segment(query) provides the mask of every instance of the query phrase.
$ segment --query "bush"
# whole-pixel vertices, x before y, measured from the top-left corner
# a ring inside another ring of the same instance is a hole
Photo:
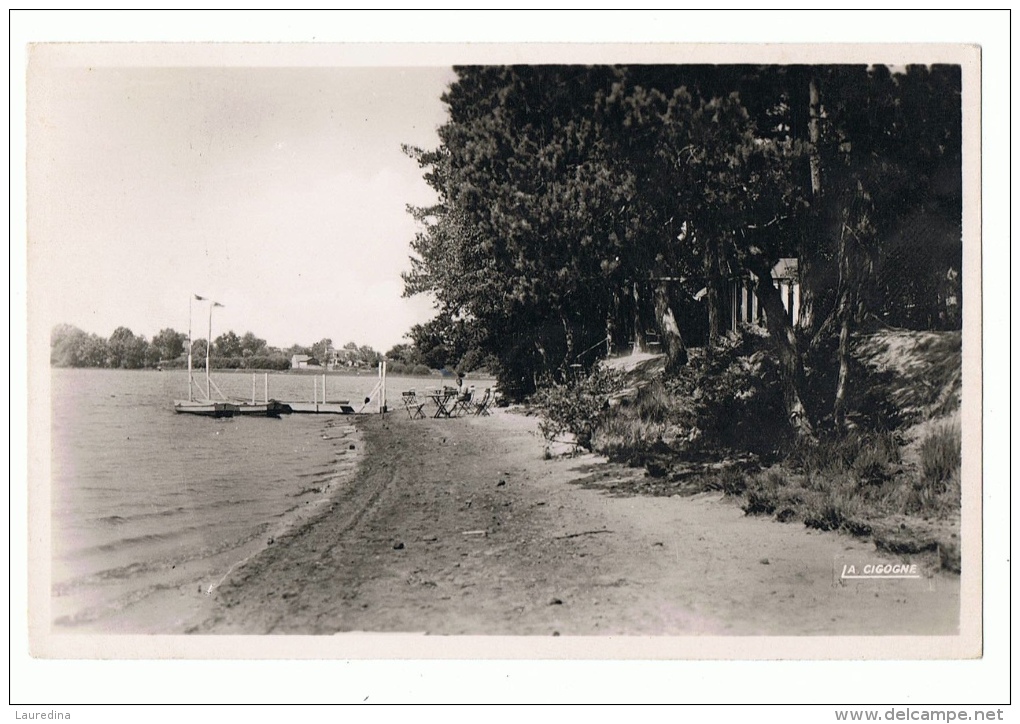
[[[644,423],[663,424],[670,419],[671,408],[670,399],[662,382],[658,379],[640,389],[637,394],[631,408],[635,416]]]
[[[748,477],[744,472],[734,467],[723,470],[718,476],[720,487],[725,495],[734,497],[742,495],[747,490],[748,484]]]
[[[804,515],[804,522],[806,526],[825,531],[844,531],[856,536],[864,537],[872,533],[872,526],[858,520],[848,513],[844,505],[840,503],[827,503]]]
[[[742,334],[725,337],[719,347],[703,354],[692,357],[692,363],[667,383],[667,389],[674,398],[685,401],[688,408],[686,419],[704,446],[744,451],[766,456],[774,456],[790,441],[790,427],[787,423],[779,366],[768,339],[755,330],[747,329]]]
[[[670,377],[652,379],[638,388],[634,396],[606,415],[596,435],[595,449],[613,459],[629,462],[642,461],[648,452],[681,452],[687,454],[731,452],[748,453],[775,459],[789,442],[791,433],[786,420],[779,370],[767,336],[749,327],[739,335],[728,335],[714,350],[691,349],[689,364]]]
[[[893,474],[893,466],[900,463],[900,450],[898,442],[894,435],[888,432],[882,432],[869,435],[863,438],[859,449],[853,460],[852,467],[860,481],[873,485],[878,485],[892,478]]]
[[[770,515],[775,512],[777,505],[777,499],[773,491],[764,488],[757,487],[753,488],[749,488],[746,493],[746,501],[742,508],[746,515]]]
[[[785,481],[782,475],[776,471],[771,470],[765,473],[755,475],[746,489],[745,496],[745,503],[742,508],[746,515],[772,515],[780,505],[781,499],[780,491],[785,485]]]
[[[920,446],[921,478],[924,485],[940,493],[945,492],[954,476],[958,479],[960,475],[961,463],[961,429],[955,425],[951,424],[938,427],[925,438]]]
[[[572,435],[577,446],[591,452],[593,437],[606,418],[609,396],[622,389],[622,378],[619,372],[599,365],[588,376],[575,378],[565,383],[550,383],[539,391],[535,399],[542,411],[543,419],[540,424],[540,429],[546,440],[553,441],[565,433]]]
[[[212,370],[230,370],[245,369],[255,371],[261,370],[282,371],[290,370],[291,366],[290,359],[282,356],[252,356],[250,357],[211,357],[210,362]],[[187,367],[187,357],[174,360],[163,361],[159,364],[165,369],[183,369]],[[204,356],[201,360],[195,359],[193,363],[196,370],[204,367]]]
[[[254,356],[245,358],[245,366],[249,369],[261,369],[283,371],[290,369],[290,360],[285,357],[279,356]]]
[[[654,452],[658,454],[676,451],[689,444],[695,427],[690,405],[685,399],[671,393],[661,381],[656,379],[638,389],[632,400],[624,400],[607,412],[593,439],[594,449],[612,459],[624,462],[634,462],[644,459],[645,453]]]
[[[862,507],[860,499],[853,490],[854,484],[852,479],[846,478],[842,481],[834,481],[827,491],[818,499],[807,505],[803,515],[805,526],[826,531],[845,531],[857,536],[865,536],[871,534],[871,527],[860,521]]]
[[[427,376],[431,375],[433,371],[428,366],[421,364],[412,364],[398,360],[389,360],[387,363],[387,370],[389,374],[397,375],[418,376]]]
[[[899,443],[893,434],[887,432],[867,433],[856,430],[824,437],[815,442],[801,441],[792,449],[787,458],[787,463],[811,476],[818,473],[829,475],[850,472],[860,481],[871,483],[883,482],[892,476],[891,466],[900,463]]]
[[[958,512],[961,504],[961,433],[958,423],[947,423],[935,428],[922,440],[919,450],[919,470],[911,485],[906,490],[896,491],[895,504],[902,512],[927,515]]]

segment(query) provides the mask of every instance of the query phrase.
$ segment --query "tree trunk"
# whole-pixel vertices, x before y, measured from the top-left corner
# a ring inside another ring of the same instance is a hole
[[[706,283],[706,299],[708,315],[708,348],[711,349],[718,346],[722,326],[721,301],[720,289],[722,280],[721,266],[721,255],[718,241],[714,238],[706,240],[704,259],[704,271]]]
[[[813,223],[809,225],[808,233],[802,236],[798,251],[799,255],[798,263],[800,282],[800,303],[798,313],[798,326],[805,331],[809,337],[814,336],[818,322],[816,306],[818,289],[821,283],[815,261],[824,234],[827,230],[821,219],[823,188],[822,184],[820,143],[821,137],[821,104],[818,80],[813,75],[809,80],[808,130],[810,177],[813,213]]]
[[[837,428],[845,427],[846,404],[850,383],[850,335],[864,313],[865,292],[862,288],[865,281],[872,274],[866,247],[853,229],[862,231],[870,226],[868,219],[868,196],[859,184],[852,206],[844,210],[839,241],[839,296],[835,315],[840,323],[838,354],[839,369],[837,386],[833,409],[834,423]]]
[[[789,422],[799,437],[813,439],[814,430],[801,399],[800,391],[803,386],[803,366],[795,331],[790,322],[783,304],[780,292],[773,282],[769,265],[761,258],[753,258],[751,262],[751,270],[755,277],[755,294],[765,312],[767,329],[776,347],[782,369],[784,401]]]
[[[548,371],[548,363],[547,354],[545,349],[543,345],[537,340],[534,341],[534,346],[539,355],[541,359],[541,367],[543,372]]]
[[[820,197],[822,193],[821,162],[819,145],[821,137],[820,121],[821,117],[821,103],[819,86],[817,78],[812,76],[809,81],[809,120],[808,129],[810,146],[809,159],[812,196],[816,198]]]
[[[819,287],[815,272],[815,266],[811,259],[812,252],[805,245],[799,249],[798,264],[798,274],[800,285],[800,298],[799,302],[797,326],[802,329],[807,337],[813,337],[816,333],[817,326],[815,308],[816,294],[815,290]]]
[[[619,343],[621,326],[618,321],[621,315],[621,303],[618,289],[614,286],[612,298],[612,306],[607,314],[606,321],[606,357],[612,356],[615,350],[615,346]]]
[[[634,315],[634,352],[648,352],[648,347],[644,331],[644,325],[640,292],[638,282],[633,282],[633,289]]]
[[[843,429],[845,425],[845,416],[846,400],[849,383],[849,348],[850,326],[850,315],[845,315],[842,320],[838,348],[839,367],[837,387],[833,410],[834,424],[837,429]]]
[[[566,316],[561,314],[561,322],[564,331],[565,347],[565,353],[563,361],[563,368],[567,369],[574,359],[574,336],[572,328]]]
[[[655,289],[655,308],[660,330],[660,340],[666,355],[665,372],[674,373],[687,364],[688,354],[669,302],[669,295],[666,283],[660,283]]]

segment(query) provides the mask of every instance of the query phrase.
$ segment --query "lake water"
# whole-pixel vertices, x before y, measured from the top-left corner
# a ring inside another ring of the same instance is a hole
[[[341,482],[351,476],[362,448],[352,415],[290,415],[277,419],[246,417],[214,419],[174,413],[172,401],[187,395],[187,372],[170,372],[56,369],[52,370],[51,615],[54,632],[175,633],[183,630],[208,607],[208,596],[230,571],[334,496]],[[378,381],[375,374],[327,376],[328,399],[349,399],[357,410]],[[269,396],[284,400],[312,400],[313,375],[269,374]],[[251,399],[252,374],[214,371],[213,380],[225,395]],[[438,379],[390,377],[387,381],[389,404],[396,408],[400,390],[436,385]],[[264,379],[261,373],[256,378],[257,398],[262,399]]]

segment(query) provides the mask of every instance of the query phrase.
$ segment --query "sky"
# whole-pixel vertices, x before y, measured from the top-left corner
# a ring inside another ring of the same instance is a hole
[[[433,148],[446,111],[439,98],[455,76],[450,67],[303,67],[286,65],[286,57],[247,65],[207,64],[200,58],[166,62],[136,53],[91,53],[87,48],[76,53],[40,47],[30,59],[28,81],[29,286],[38,304],[31,311],[42,330],[64,322],[107,337],[119,325],[150,338],[164,328],[189,329],[189,300],[196,294],[221,302],[213,317],[213,338],[228,330],[254,333],[274,346],[309,345],[327,336],[336,344],[365,343],[383,352],[403,340],[410,327],[433,316],[429,297],[403,298],[401,272],[407,270],[416,224],[406,212],[406,204],[424,205],[436,200],[416,163],[402,152],[401,143]],[[207,336],[207,306],[194,303],[194,337]]]

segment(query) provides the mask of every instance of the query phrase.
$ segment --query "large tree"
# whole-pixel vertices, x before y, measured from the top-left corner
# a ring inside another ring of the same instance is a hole
[[[148,343],[143,336],[135,336],[130,329],[122,326],[114,330],[108,341],[108,366],[115,368],[138,369],[145,366]]]
[[[240,339],[241,354],[245,357],[266,356],[270,353],[266,340],[259,338],[252,332],[248,331]]]
[[[436,207],[412,210],[425,227],[414,243],[413,271],[406,277],[408,293],[433,292],[442,317],[471,329],[482,352],[492,354],[505,387],[528,392],[542,373],[562,374],[574,364],[589,365],[596,357],[583,355],[606,338],[607,323],[623,299],[619,285],[634,276],[626,271],[628,250],[639,248],[634,232],[638,227],[636,178],[622,173],[594,109],[598,98],[611,90],[615,70],[572,66],[458,68],[459,79],[443,97],[450,109],[450,121],[440,129],[441,148],[433,153],[410,149],[440,197]]]
[[[157,361],[164,361],[175,360],[179,358],[184,354],[187,340],[187,335],[170,328],[165,328],[151,339],[150,346],[154,353]]]
[[[242,356],[242,349],[241,340],[235,332],[230,330],[216,337],[213,343],[213,352],[217,357],[226,358],[233,358]]]
[[[65,324],[59,324],[53,328],[51,335],[51,365],[59,367],[101,367],[106,366],[108,354],[107,341],[95,334],[89,334],[74,326]]]
[[[518,66],[457,68],[458,79],[443,97],[451,113],[435,150],[409,149],[439,197],[434,207],[411,209],[423,229],[413,243],[412,271],[405,276],[406,294],[431,293],[437,302],[437,317],[412,335],[422,354],[443,352],[450,362],[452,343],[474,346],[495,357],[495,368],[508,391],[529,391],[542,374],[560,375],[631,339],[644,346],[646,330],[659,335],[671,371],[684,363],[686,348],[679,305],[698,289],[706,289],[710,344],[721,334],[725,289],[732,280],[748,283],[755,291],[784,373],[784,391],[791,422],[800,434],[811,435],[820,409],[808,410],[804,401],[805,355],[820,338],[838,338],[843,373],[853,326],[868,314],[932,326],[951,323],[945,301],[959,295],[948,283],[958,271],[960,203],[959,71],[953,68],[910,68],[896,75],[879,66],[638,66],[630,67]],[[770,271],[784,256],[799,257],[801,274],[800,328],[794,326]],[[833,407],[838,422],[848,377],[841,373]]]
[[[311,350],[311,356],[317,360],[324,366],[328,363],[330,355],[334,349],[334,345],[331,338],[324,338],[312,345]]]

